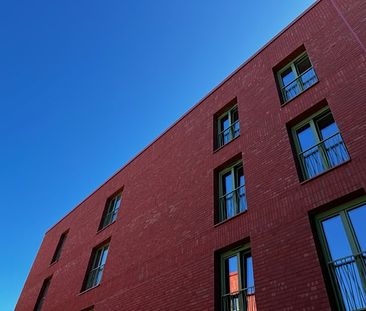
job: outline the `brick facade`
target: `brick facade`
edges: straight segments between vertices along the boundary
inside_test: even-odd
[[[17,304],[15,311],[28,311],[33,309],[44,280],[52,274],[52,279],[42,311],[79,311],[91,305],[97,310],[218,310],[219,299],[217,257],[220,252],[233,246],[249,242],[253,259],[257,310],[330,310],[335,308],[327,289],[311,218],[312,213],[328,209],[363,193],[366,186],[366,2],[362,0],[320,0],[229,77],[168,130],[54,226],[46,234]],[[350,155],[351,160],[308,181],[300,182],[288,129],[292,125],[320,107],[325,100],[330,108]],[[232,159],[242,159],[246,184],[248,211],[215,225],[215,211],[217,192],[215,177],[217,170]],[[275,79],[274,69],[301,46],[305,47],[320,81],[286,104],[282,106]],[[240,124],[240,136],[214,152],[214,116],[233,100],[237,101]],[[92,249],[110,238],[110,248],[101,284],[88,292],[80,293]],[[121,188],[123,198],[116,222],[97,232],[107,199]],[[69,230],[59,261],[49,266],[60,236],[65,230]]]

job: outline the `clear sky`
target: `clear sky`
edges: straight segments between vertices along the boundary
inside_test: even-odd
[[[157,0],[153,1],[141,0],[61,0],[8,1],[4,0],[0,3],[0,188],[2,220],[0,243],[2,250],[0,254],[0,311],[13,310],[45,232],[50,227],[168,127],[229,74],[315,1],[313,0],[269,0],[259,1],[237,0]]]

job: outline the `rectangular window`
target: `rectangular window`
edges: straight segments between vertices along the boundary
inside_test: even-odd
[[[302,174],[302,179],[305,180],[313,177],[348,160],[349,160],[349,155],[338,128],[328,107],[297,125],[292,129],[292,133],[294,140],[298,159]]]
[[[232,217],[246,210],[247,206],[245,186],[245,182],[242,162],[237,162],[236,164],[223,170],[219,174],[219,222]]]
[[[217,148],[218,148],[226,144],[235,138],[239,136],[240,132],[240,126],[239,121],[238,108],[236,104],[234,107],[233,107],[217,118],[217,131],[218,129],[217,138]]]
[[[59,260],[64,243],[67,237],[68,231],[65,231],[61,236],[58,243],[54,254],[51,261],[51,264]]]
[[[104,210],[103,215],[99,229],[100,230],[112,223],[116,220],[117,216],[121,203],[122,198],[121,193],[119,193],[108,200],[106,206]]]
[[[339,309],[348,311],[361,310],[366,310],[366,211],[366,199],[364,198],[323,214],[317,217],[317,226],[328,273],[332,283],[332,288],[336,297]]]
[[[242,247],[241,248],[227,252],[221,256],[221,311],[256,311],[254,279],[252,257],[248,248]]]
[[[108,243],[94,250],[91,257],[89,267],[85,281],[85,285],[84,285],[82,290],[86,290],[94,287],[100,284],[101,280],[108,253],[109,243]]]
[[[49,286],[50,286],[51,277],[50,277],[46,279],[45,279],[42,286],[38,297],[34,308],[33,310],[35,311],[39,311],[41,310],[45,300]]]
[[[285,66],[280,69],[277,73],[277,79],[280,87],[282,99],[283,103],[285,103],[293,98],[317,82],[318,80],[317,76],[308,56],[306,51]]]

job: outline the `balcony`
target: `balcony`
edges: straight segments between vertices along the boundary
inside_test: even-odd
[[[239,136],[240,132],[240,129],[239,120],[237,120],[229,126],[229,127],[218,133],[218,137],[217,139],[218,145],[217,147],[219,148],[226,144],[235,138]]]
[[[316,75],[315,71],[313,67],[310,67],[291,82],[281,88],[281,92],[284,104],[290,100],[317,82],[318,82],[318,79]]]
[[[243,185],[224,195],[219,198],[220,217],[220,221],[230,218],[246,210],[247,210],[247,203],[246,199],[245,186]]]
[[[336,290],[341,298],[341,304],[343,304],[341,310],[351,311],[362,310],[366,310],[366,252],[361,252],[361,253],[332,261],[328,265],[331,275],[336,281],[334,285]]]
[[[349,160],[349,155],[341,136],[340,133],[337,133],[318,143],[312,147],[298,154],[299,161],[302,169],[303,176],[305,180],[311,178],[315,176],[348,160]]]
[[[257,311],[255,297],[255,288],[253,287],[248,287],[250,288],[243,289],[239,291],[227,294],[222,296],[222,306],[221,310],[224,311]]]

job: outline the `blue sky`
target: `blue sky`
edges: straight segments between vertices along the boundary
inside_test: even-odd
[[[148,144],[256,51],[315,1],[311,0],[256,1],[234,0],[228,1],[158,0],[152,1],[120,0],[98,1],[94,0],[32,1],[0,1],[0,129],[1,133],[0,166],[0,187],[2,220],[0,239],[2,247],[0,262],[2,269],[0,287],[0,311],[13,310],[45,231]]]

